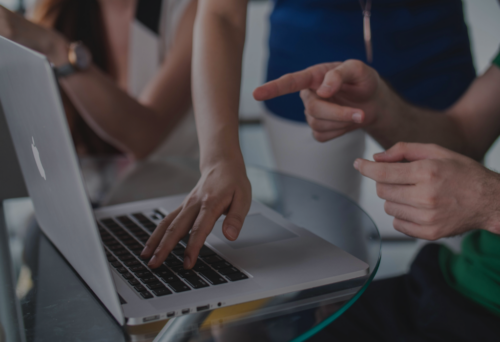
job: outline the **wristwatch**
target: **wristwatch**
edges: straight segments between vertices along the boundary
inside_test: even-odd
[[[78,41],[79,42],[74,42],[69,45],[68,53],[68,57],[69,63],[54,68],[57,78],[61,78],[66,77],[75,73],[81,71],[85,70],[89,68],[92,62],[92,56],[90,52],[86,46],[82,42]]]

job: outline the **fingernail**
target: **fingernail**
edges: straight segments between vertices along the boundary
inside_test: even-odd
[[[331,86],[324,84],[322,84],[318,90],[319,93],[319,91],[326,92],[329,94],[331,93],[333,88]]]
[[[184,259],[184,268],[187,269],[190,267],[191,263],[191,258],[189,256],[185,256]]]
[[[227,226],[226,229],[226,233],[230,240],[235,240],[237,238],[238,234],[238,230],[233,226]]]
[[[156,259],[156,255],[153,255],[153,256],[148,263],[148,266],[150,266],[154,265],[155,262],[157,258]]]
[[[151,249],[150,247],[146,246],[141,253],[140,257],[144,259],[148,257],[147,256],[149,253]]]
[[[353,165],[356,170],[357,170],[359,169],[360,161],[359,159],[356,159]]]
[[[352,120],[356,123],[362,123],[362,114],[357,112],[352,115]]]

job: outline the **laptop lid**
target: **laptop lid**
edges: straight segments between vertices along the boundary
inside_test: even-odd
[[[73,144],[65,116],[58,88],[51,66],[44,56],[1,37],[0,38],[0,99],[28,191],[34,205],[37,221],[44,232],[104,304],[121,325],[125,324],[120,304],[100,240],[95,221],[84,187]]]
[[[0,100],[0,158],[1,162],[0,173],[0,202],[6,199],[20,197],[27,197],[27,192],[21,171],[14,149],[3,111],[2,105]]]

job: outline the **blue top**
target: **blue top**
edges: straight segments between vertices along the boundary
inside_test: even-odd
[[[475,70],[473,65],[467,28],[464,20],[461,0],[372,0],[372,10],[371,21],[373,52],[373,67],[407,100],[415,104],[436,109],[445,109],[456,101],[465,91],[475,77]],[[269,43],[270,51],[267,76],[267,80],[273,80],[287,73],[298,71],[319,63],[355,59],[366,61],[366,55],[363,37],[363,18],[359,0],[275,0],[275,6],[270,18],[271,28]],[[269,110],[279,116],[293,120],[305,122],[304,107],[297,93],[270,100],[265,103]]]

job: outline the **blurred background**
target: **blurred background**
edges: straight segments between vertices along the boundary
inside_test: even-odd
[[[240,109],[241,135],[241,143],[244,156],[247,164],[266,167],[272,169],[274,165],[274,159],[268,141],[261,124],[261,118],[264,111],[262,104],[255,101],[252,96],[252,91],[265,81],[266,64],[268,52],[267,43],[269,24],[268,16],[272,8],[272,2],[268,0],[252,0],[249,5],[249,16],[245,49]],[[383,261],[378,277],[382,277],[404,272],[420,243],[410,242],[406,236],[392,229],[392,218],[385,214],[382,201],[376,195],[374,181],[363,179],[360,205],[373,219],[377,225],[385,242],[383,246]],[[500,6],[498,0],[463,0],[466,19],[469,29],[475,66],[478,75],[484,72],[489,66],[492,58],[499,48],[500,44]],[[498,141],[486,156],[485,161],[486,166],[494,170],[500,170],[500,146]],[[36,0],[0,0],[0,4],[10,9],[25,12]],[[367,147],[364,158],[371,159],[373,154],[382,150],[374,140],[367,136]],[[408,240],[408,244],[401,243]]]

